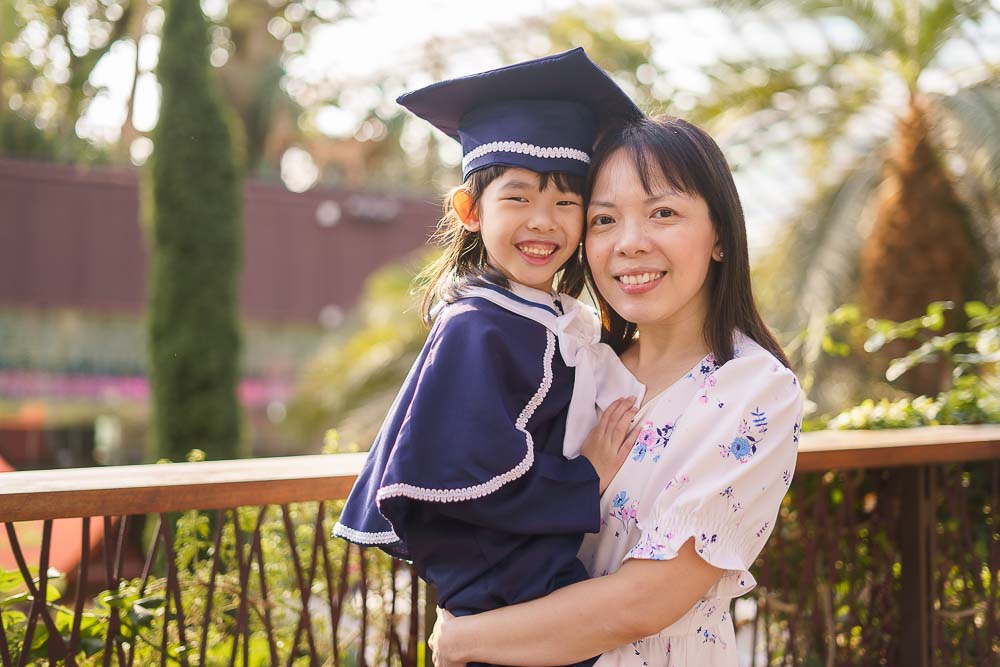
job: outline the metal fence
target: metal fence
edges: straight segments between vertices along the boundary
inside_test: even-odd
[[[330,538],[330,529],[365,457],[359,454],[8,473],[0,476],[0,516],[17,568],[0,576],[0,657],[4,665],[52,664],[313,665],[427,665],[424,638],[433,622],[434,598],[407,565]],[[735,605],[738,644],[754,665],[994,665],[1000,658],[1000,521],[1000,426],[982,426],[871,432],[823,432],[803,435],[797,471],[774,534],[754,568],[760,587]],[[80,562],[67,574],[66,601],[59,599],[48,569],[56,534],[65,534],[69,520]],[[41,527],[37,556],[30,565],[20,535]]]

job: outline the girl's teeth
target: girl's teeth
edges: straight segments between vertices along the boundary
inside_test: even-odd
[[[519,246],[519,249],[523,252],[535,256],[543,257],[551,255],[555,250],[554,248],[539,248],[528,246]]]
[[[620,277],[619,280],[626,285],[638,285],[647,283],[659,278],[664,275],[661,271],[656,273],[647,273],[635,275],[625,275]]]

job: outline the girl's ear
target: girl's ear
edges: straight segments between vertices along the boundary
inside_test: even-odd
[[[452,195],[452,207],[455,211],[463,225],[468,231],[475,232],[480,231],[480,222],[477,211],[473,205],[472,197],[468,190],[459,187]]]

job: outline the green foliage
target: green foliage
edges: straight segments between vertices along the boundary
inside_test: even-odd
[[[98,139],[120,144],[101,149],[76,136],[77,123],[104,89],[91,79],[100,60],[124,46],[133,47],[148,35],[162,37],[162,0],[104,0],[92,2],[0,0],[0,109],[14,108],[29,128],[37,124],[45,146],[26,145],[24,137],[15,138],[0,130],[0,154],[81,162],[126,161],[129,141],[144,133],[134,127],[132,114],[125,114],[119,138]],[[242,122],[241,134],[246,136],[248,165],[255,166],[262,160],[266,145],[279,129],[281,149],[300,136],[296,122],[301,111],[278,82],[284,74],[282,55],[302,50],[313,29],[344,14],[344,4],[338,0],[325,0],[321,3],[292,0],[228,0],[223,3],[205,3],[213,13],[210,29],[212,48],[227,52],[227,62],[216,69],[222,91]],[[134,76],[141,73],[139,60],[133,58]],[[134,88],[127,105],[134,101]]]
[[[904,322],[876,319],[862,320],[860,309],[852,304],[842,306],[828,316],[823,336],[823,350],[831,356],[846,357],[861,340],[865,352],[873,355],[895,340],[917,340],[921,345],[904,356],[891,361],[885,373],[886,381],[894,382],[919,365],[943,360],[951,369],[952,384],[936,397],[918,396],[894,400],[869,398],[829,420],[812,420],[811,428],[854,429],[902,428],[944,424],[1000,423],[1000,305],[991,307],[976,301],[964,304],[967,330],[942,334],[948,313],[955,308],[952,302],[936,302],[929,305],[924,315]]]
[[[769,641],[770,665],[897,665],[903,621],[911,611],[899,604],[903,586],[903,561],[913,555],[906,550],[900,527],[913,520],[914,505],[906,500],[902,485],[913,468],[895,467],[798,473],[780,507],[780,518],[753,571],[760,585],[755,592]],[[995,638],[990,633],[991,613],[1000,601],[1000,592],[988,566],[996,539],[997,508],[994,482],[998,465],[986,460],[931,467],[937,490],[930,496],[927,519],[934,526],[933,555],[926,574],[933,579],[928,607],[935,612],[932,664],[953,667],[989,664]]]
[[[165,622],[167,626],[167,664],[177,664],[182,653],[195,666],[202,642],[206,643],[205,665],[229,665],[239,612],[240,561],[253,557],[248,586],[249,659],[243,656],[241,640],[235,664],[264,666],[272,663],[263,613],[269,613],[280,664],[309,665],[308,645],[303,634],[298,645],[293,646],[301,605],[297,575],[291,559],[297,557],[303,569],[308,568],[316,531],[317,502],[289,505],[289,517],[296,543],[294,552],[290,547],[280,507],[268,506],[262,518],[259,508],[238,508],[236,518],[240,535],[227,517],[221,533],[219,568],[215,578],[207,635],[202,637],[215,551],[216,516],[192,510],[178,516],[174,529],[175,560],[185,619],[183,643],[178,632],[174,600],[169,595],[165,576],[155,576],[143,586],[141,579],[122,581],[116,589],[99,592],[81,617],[81,640],[76,664],[99,665],[103,662],[105,640],[113,614],[118,616],[122,640],[135,650],[135,665],[159,664]],[[392,581],[389,558],[376,550],[366,550],[359,559],[357,548],[345,559],[346,542],[329,536],[343,503],[328,506],[320,527],[329,552],[330,580],[325,575],[321,557],[310,595],[325,606],[329,594],[337,600],[342,574],[346,585],[338,628],[340,664],[355,665],[360,638],[362,605],[353,600],[360,590],[361,568],[365,569],[367,595],[362,603],[367,610],[369,664],[387,664],[386,643],[371,638],[385,638]],[[22,649],[30,597],[26,595],[20,573],[0,570],[0,610],[4,632],[16,663]],[[319,610],[309,615],[319,656],[326,658],[333,656],[331,618]],[[74,620],[73,610],[59,603],[58,588],[50,582],[47,607],[61,635],[68,641]],[[35,629],[27,664],[46,665],[48,632],[40,622]],[[266,597],[261,590],[259,561],[251,554],[251,533],[259,521]]]
[[[56,149],[51,140],[28,120],[4,109],[0,109],[0,154],[10,157],[23,157],[46,160],[52,160],[56,153]]]
[[[300,440],[314,440],[335,424],[346,450],[368,447],[426,338],[427,332],[419,317],[419,296],[410,289],[416,270],[408,264],[393,264],[377,271],[366,282],[361,300],[345,323],[303,368],[294,397],[290,402],[286,422]],[[430,258],[430,253],[424,253],[416,263],[422,264]]]
[[[176,460],[194,445],[204,450],[213,459],[235,458],[238,454],[240,419],[236,390],[241,339],[238,325],[237,294],[242,242],[240,217],[242,176],[236,164],[228,122],[208,75],[208,32],[197,0],[172,0],[168,4],[157,73],[163,89],[160,121],[154,133],[155,151],[152,160],[153,188],[153,237],[149,294],[149,365],[153,395],[153,441],[158,455]]]
[[[88,83],[91,72],[116,41],[124,36],[135,7],[141,4],[139,0],[106,0],[100,3],[56,2],[15,2],[4,0],[0,4],[0,108],[6,109],[10,101],[26,124],[36,126],[44,144],[32,144],[33,151],[27,154],[23,135],[13,143],[7,143],[11,135],[0,136],[0,153],[30,157],[101,161],[102,155],[77,138],[75,131],[76,122],[85,107],[84,101],[93,98],[99,90]],[[85,26],[83,35],[75,31],[81,24],[80,18]]]

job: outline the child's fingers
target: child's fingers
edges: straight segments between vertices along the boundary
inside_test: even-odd
[[[641,431],[641,425],[637,424],[627,435],[620,444],[620,451],[624,451],[627,455],[638,438]]]
[[[626,407],[618,416],[617,422],[613,425],[611,433],[611,443],[616,451],[621,449],[628,434],[631,424],[631,420],[636,411],[633,407],[629,407],[627,402]]]
[[[610,404],[601,416],[599,423],[599,434],[602,439],[607,439],[610,435],[614,425],[620,417],[620,414],[626,404],[624,399],[618,399]]]

